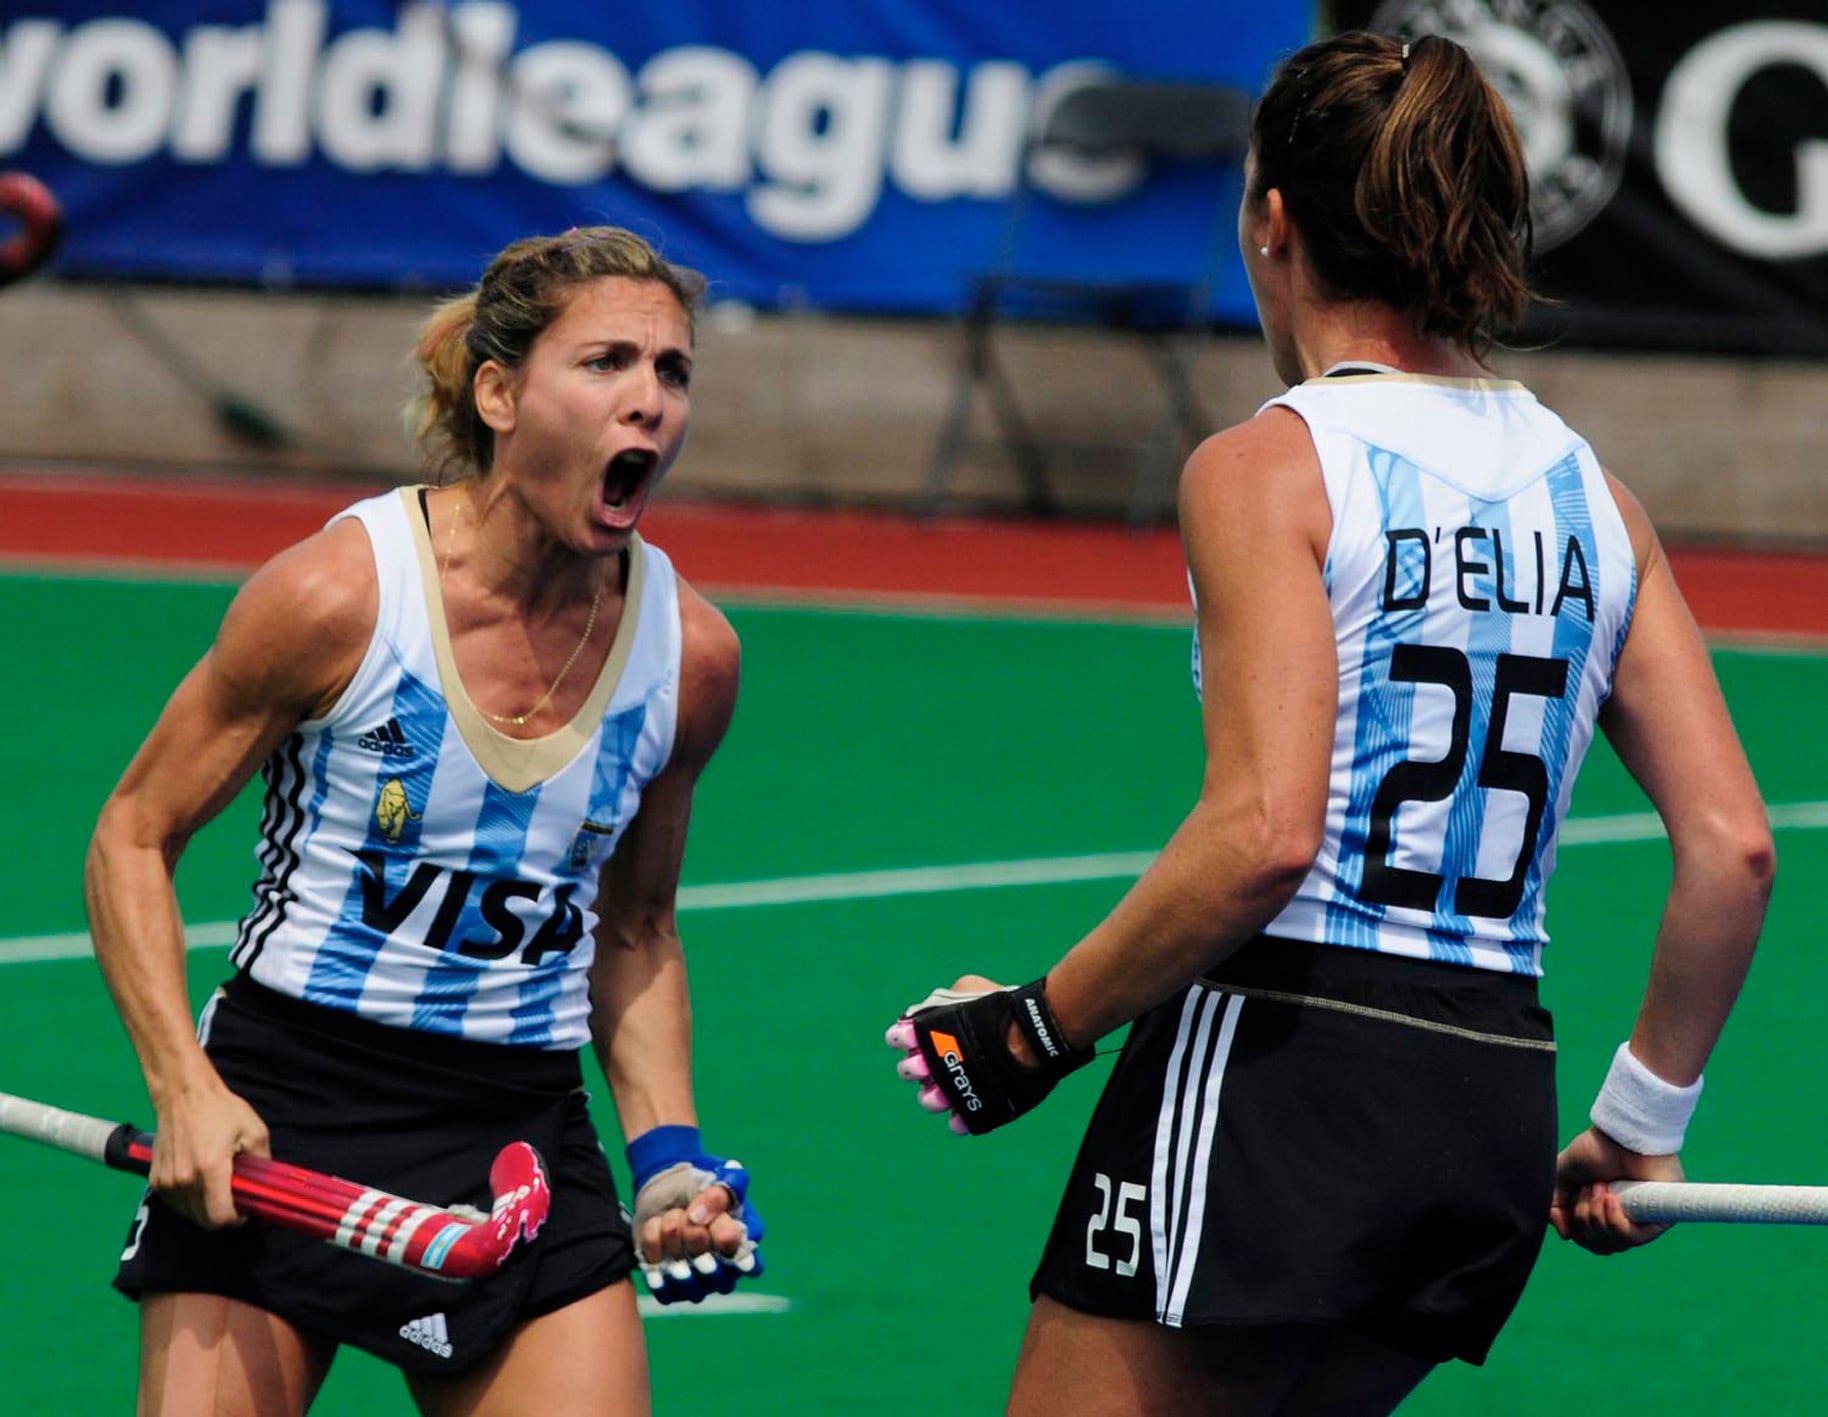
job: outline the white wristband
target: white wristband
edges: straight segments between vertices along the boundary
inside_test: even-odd
[[[1694,1111],[1704,1084],[1701,1078],[1686,1087],[1672,1084],[1651,1071],[1631,1052],[1628,1042],[1620,1045],[1589,1116],[1594,1126],[1628,1150],[1649,1155],[1671,1155],[1681,1151],[1688,1122]]]

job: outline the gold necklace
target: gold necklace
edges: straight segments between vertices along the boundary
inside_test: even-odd
[[[584,631],[556,676],[539,700],[526,712],[516,715],[496,714],[471,701],[473,706],[486,718],[498,724],[517,727],[524,726],[549,704],[557,690],[569,674],[590,638],[597,620],[603,594],[604,582],[600,577],[595,591]],[[453,515],[440,568],[440,587],[444,585],[455,540],[458,522],[464,514],[467,504],[460,493]]]

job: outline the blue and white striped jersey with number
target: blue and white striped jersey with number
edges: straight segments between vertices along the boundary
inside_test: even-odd
[[[1337,633],[1339,696],[1324,841],[1295,898],[1265,930],[1274,935],[1532,975],[1541,974],[1546,882],[1553,869],[1558,831],[1628,629],[1636,593],[1636,564],[1623,519],[1590,447],[1519,384],[1365,372],[1311,380],[1270,401],[1304,418],[1317,451],[1334,522],[1323,574]]]
[[[639,805],[644,787],[667,764],[675,734],[681,652],[677,583],[669,559],[637,538],[630,547],[625,607],[613,648],[585,705],[567,726],[538,740],[519,741],[499,732],[470,701],[455,670],[432,547],[416,489],[404,489],[357,504],[344,513],[367,529],[379,580],[379,610],[371,643],[352,681],[326,717],[301,723],[268,761],[254,908],[242,922],[233,963],[275,990],[387,1024],[479,1040],[558,1049],[578,1048],[589,1039],[587,969],[593,957],[594,902],[599,871]]]

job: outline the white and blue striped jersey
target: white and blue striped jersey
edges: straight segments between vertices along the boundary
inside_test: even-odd
[[[432,546],[417,491],[409,487],[347,509],[368,532],[379,582],[379,608],[372,640],[352,681],[327,716],[301,723],[268,761],[254,909],[242,921],[232,961],[267,988],[386,1024],[477,1040],[569,1050],[589,1041],[587,970],[593,957],[597,874],[639,806],[644,787],[668,762],[675,736],[682,642],[676,578],[666,555],[636,538],[631,542],[624,612],[611,653],[585,705],[567,726],[538,740],[517,740],[498,731],[470,700],[455,669]]]
[[[1452,380],[1390,373],[1312,379],[1269,402],[1302,416],[1314,440],[1334,521],[1323,575],[1337,634],[1339,699],[1323,845],[1296,895],[1264,933],[1529,975],[1541,974],[1546,882],[1553,869],[1558,831],[1628,629],[1636,594],[1636,565],[1623,520],[1591,447],[1519,384],[1497,380]]]

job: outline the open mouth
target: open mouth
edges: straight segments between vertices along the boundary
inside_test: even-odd
[[[644,501],[644,494],[658,461],[657,454],[651,450],[628,449],[611,459],[605,471],[602,491],[604,511],[612,525],[623,526],[632,524]]]

